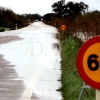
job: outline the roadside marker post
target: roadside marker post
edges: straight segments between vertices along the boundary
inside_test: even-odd
[[[77,69],[80,76],[86,84],[87,84],[92,87],[96,89],[96,100],[100,100],[100,36],[95,36],[97,37],[94,37],[86,41],[81,47],[78,53],[76,60]]]
[[[15,29],[17,30],[17,22],[16,25]]]

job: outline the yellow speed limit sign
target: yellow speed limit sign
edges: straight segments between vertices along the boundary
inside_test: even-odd
[[[96,36],[96,37],[90,39],[82,45],[79,51],[77,56],[76,63],[78,71],[78,73],[79,73],[81,77],[85,82],[86,83],[92,87],[98,89],[100,89],[100,36]]]
[[[60,29],[63,31],[67,30],[66,29],[66,24],[65,26],[64,24],[60,26]]]

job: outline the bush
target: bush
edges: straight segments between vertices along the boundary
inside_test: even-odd
[[[0,29],[0,33],[1,32],[5,31],[5,29]]]

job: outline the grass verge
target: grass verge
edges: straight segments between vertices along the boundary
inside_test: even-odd
[[[4,27],[0,27],[0,29],[10,30],[9,29],[11,28]]]
[[[63,41],[60,42],[61,46],[61,57],[62,59],[61,64],[62,74],[61,78],[62,86],[60,90],[62,93],[63,99],[66,100],[78,100],[79,95],[81,91],[83,84],[83,82],[79,75],[77,71],[76,64],[76,59],[77,53],[80,47],[80,43],[78,41],[74,41],[76,40],[71,36],[67,36],[69,37]],[[95,100],[95,90],[91,88],[92,89],[84,89],[83,94],[81,100]]]

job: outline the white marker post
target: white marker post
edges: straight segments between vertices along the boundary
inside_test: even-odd
[[[96,100],[100,100],[100,90],[96,89]]]
[[[17,22],[16,24],[16,28],[15,28],[17,31]]]

